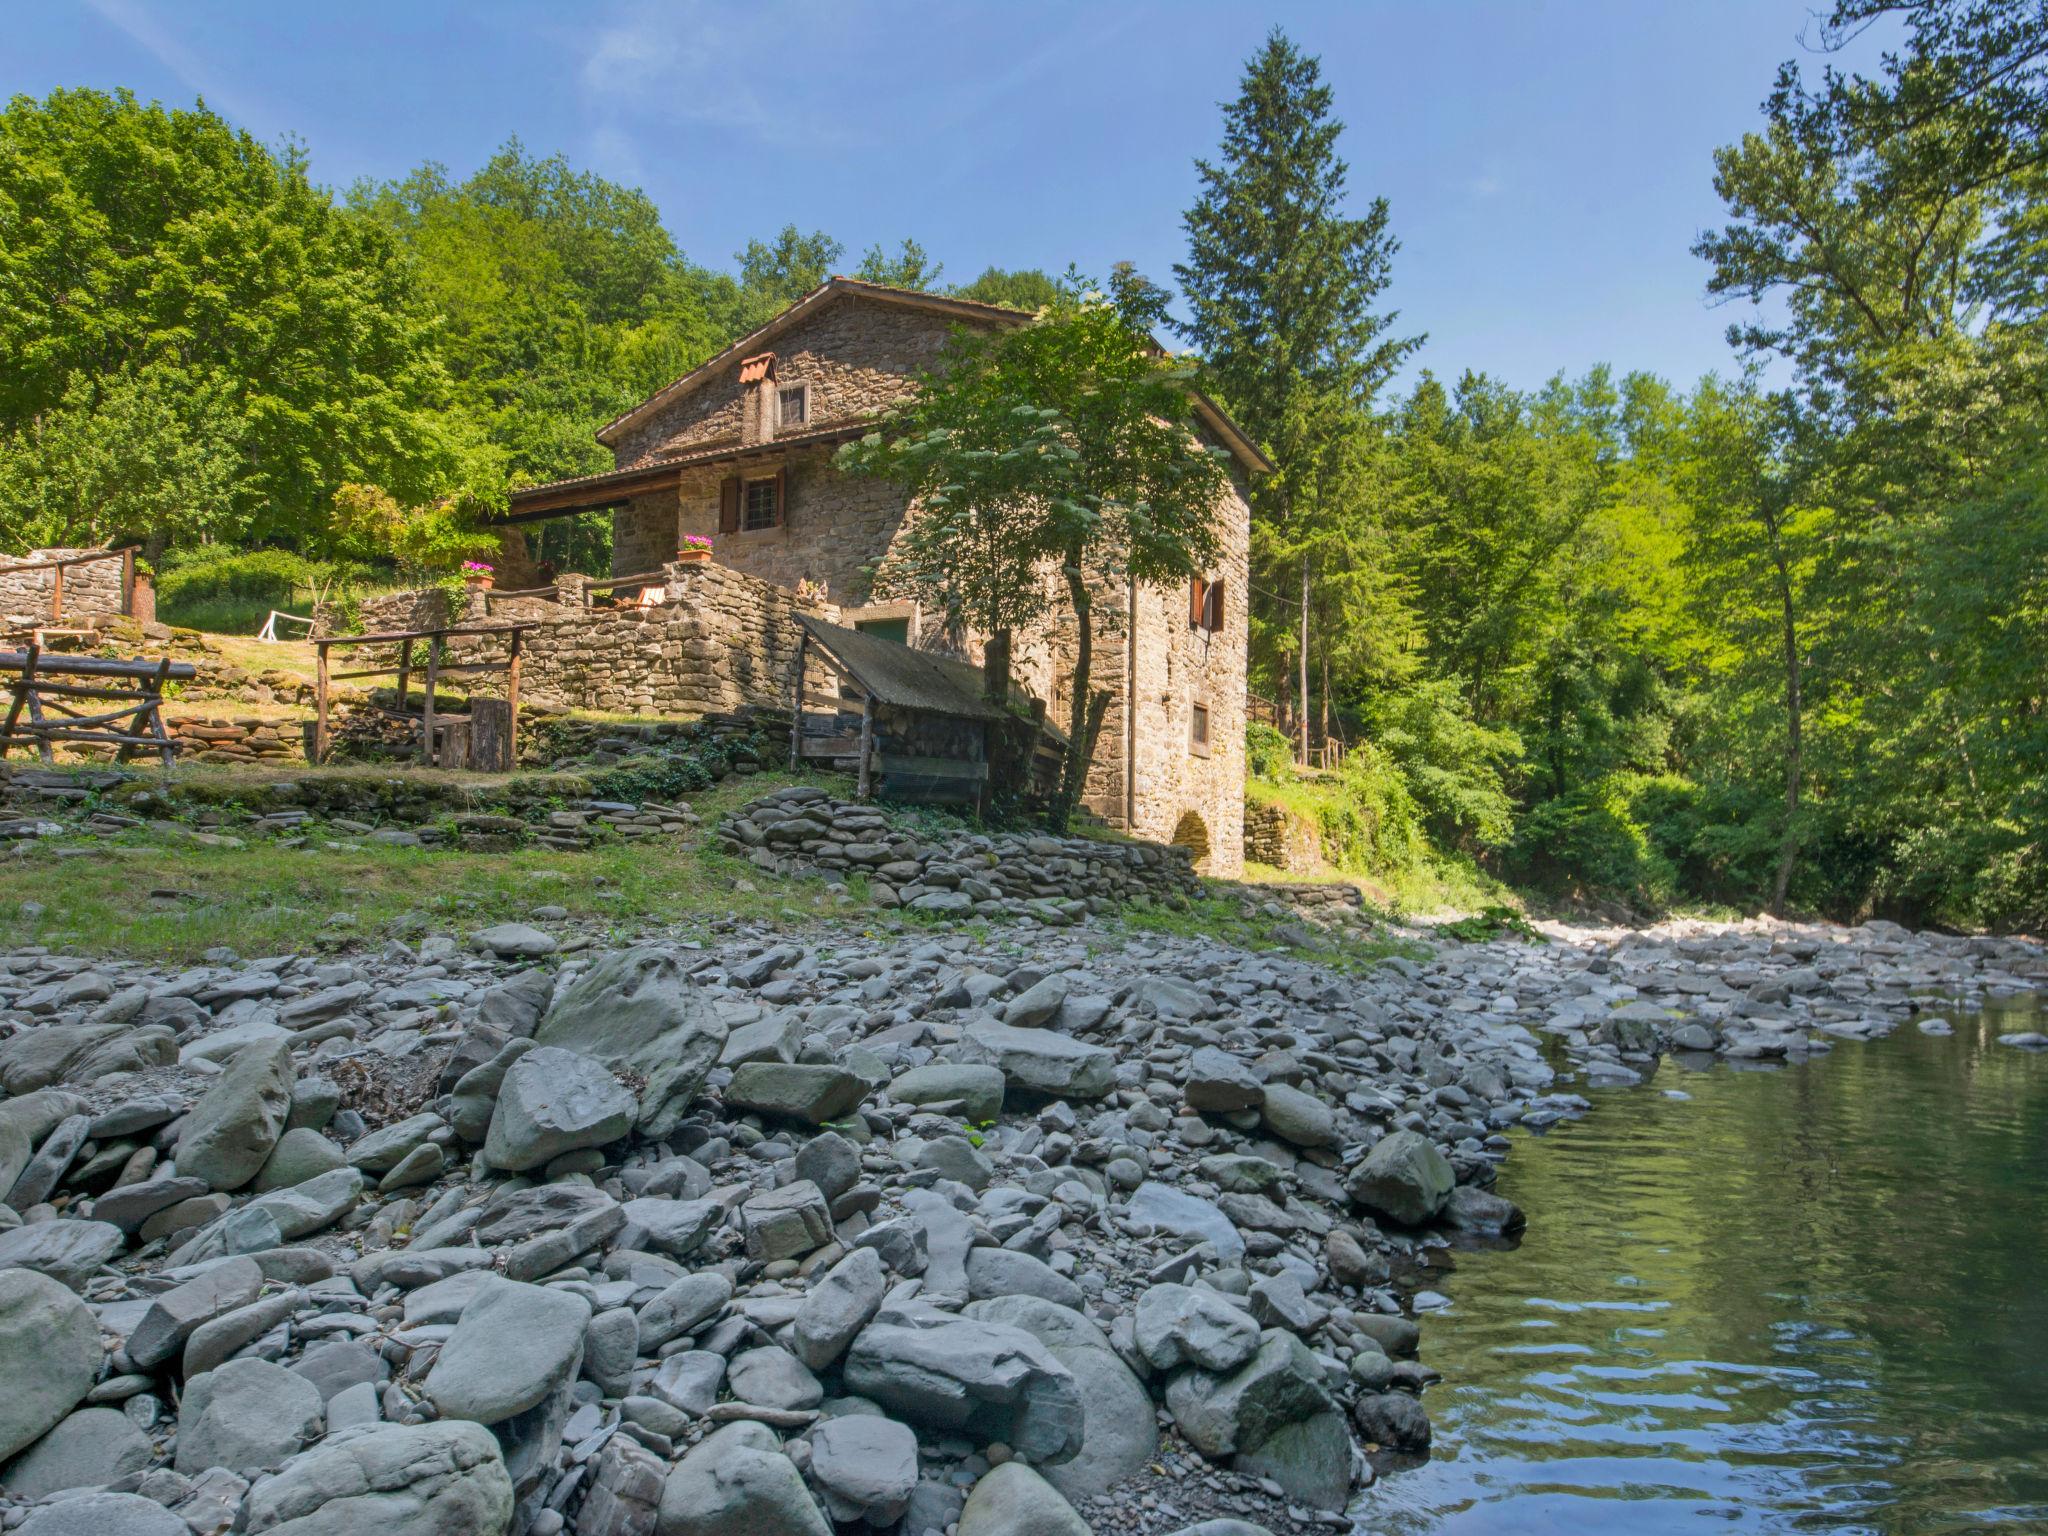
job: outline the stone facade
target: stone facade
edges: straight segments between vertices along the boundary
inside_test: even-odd
[[[0,561],[0,615],[42,624],[51,622],[56,572],[52,569],[22,570],[17,567],[104,552],[87,548],[46,548]],[[119,614],[126,611],[126,595],[123,590],[123,560],[106,559],[69,567],[64,572],[64,621],[95,614]]]
[[[831,466],[831,446],[809,446],[749,462],[736,476],[744,481],[784,473],[784,516],[781,526],[756,532],[720,533],[720,498],[722,481],[735,477],[735,466],[712,465],[689,471],[676,490],[638,498],[614,515],[613,574],[622,575],[652,570],[675,558],[684,534],[711,537],[716,563],[793,590],[800,580],[819,583],[829,600],[845,608],[870,602],[874,564],[889,547],[905,519],[906,497],[886,482],[843,475]]]
[[[653,571],[672,558],[684,534],[710,537],[716,564],[786,589],[813,582],[851,624],[875,601],[874,574],[914,510],[900,488],[839,473],[830,462],[835,444],[799,443],[777,450],[772,391],[801,383],[809,387],[806,433],[861,423],[904,398],[915,372],[936,363],[961,317],[848,292],[734,353],[687,388],[680,383],[604,434],[622,469],[727,445],[734,457],[684,469],[679,487],[634,498],[614,514],[613,573]],[[1086,805],[1112,826],[1157,842],[1188,838],[1208,872],[1228,876],[1242,871],[1249,504],[1248,485],[1235,479],[1221,514],[1222,550],[1210,577],[1223,582],[1223,627],[1212,632],[1191,622],[1186,588],[1132,590],[1123,582],[1104,582],[1097,595],[1094,681],[1112,700],[1087,788]],[[1051,706],[1054,723],[1066,727],[1074,649],[1071,623],[1019,644],[1018,681]],[[728,479],[755,480],[779,474],[784,484],[782,525],[755,532],[720,532],[721,485]],[[742,354],[774,354],[773,377],[742,384]],[[660,647],[613,643],[620,660],[642,666]],[[636,698],[676,688],[666,681],[655,687],[627,686]],[[1193,719],[1206,710],[1206,741],[1197,741]],[[927,626],[918,644],[947,643]],[[979,660],[979,647],[969,641],[965,659]]]
[[[902,400],[912,388],[912,373],[936,365],[959,318],[876,297],[846,296],[826,304],[762,341],[761,350],[774,355],[773,377],[742,385],[738,358],[718,374],[605,437],[622,469],[708,447],[757,443],[802,432],[867,420]],[[779,422],[775,405],[763,403],[770,389],[808,386],[808,419],[800,426]]]

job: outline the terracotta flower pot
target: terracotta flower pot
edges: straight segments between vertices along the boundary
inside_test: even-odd
[[[707,548],[695,547],[685,547],[678,550],[676,558],[681,563],[709,563],[711,559],[711,550]]]
[[[494,577],[489,574],[469,574],[464,577],[465,584],[473,588],[488,590],[494,586]]]

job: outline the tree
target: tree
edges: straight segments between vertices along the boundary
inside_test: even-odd
[[[233,532],[239,482],[247,470],[241,455],[242,422],[217,385],[194,390],[181,371],[160,362],[93,384],[77,380],[59,407],[33,418],[0,442],[0,524],[16,547],[93,546],[130,536],[146,540],[149,557],[160,557],[165,543],[200,541]]]
[[[1181,332],[1202,352],[1207,376],[1239,421],[1279,467],[1254,497],[1258,590],[1284,590],[1283,564],[1299,569],[1299,630],[1291,647],[1297,659],[1302,741],[1308,726],[1309,628],[1317,539],[1302,524],[1339,518],[1356,509],[1341,500],[1350,438],[1378,388],[1419,341],[1391,337],[1395,314],[1375,311],[1399,243],[1390,235],[1388,203],[1376,198],[1360,218],[1346,212],[1348,167],[1336,150],[1342,131],[1316,59],[1302,54],[1277,27],[1245,71],[1240,96],[1226,107],[1221,159],[1196,161],[1202,191],[1183,221],[1189,237],[1189,259],[1174,268],[1191,314]],[[1262,598],[1265,636],[1277,637],[1272,598]]]
[[[449,386],[435,349],[434,320],[407,259],[388,236],[313,186],[297,153],[278,158],[200,104],[187,111],[141,105],[129,94],[60,89],[41,102],[17,96],[0,116],[0,356],[0,432],[41,464],[33,445],[83,438],[85,422],[184,395],[205,405],[204,439],[232,441],[239,463],[215,537],[291,538],[323,516],[334,487],[349,479],[376,479],[411,497],[435,494],[460,471],[460,454],[438,415]],[[178,530],[161,521],[129,530],[160,543]],[[70,427],[53,418],[84,412]]]
[[[1200,440],[1193,412],[1190,368],[1162,355],[1140,323],[1087,282],[1071,274],[1057,305],[1036,323],[956,337],[940,367],[920,380],[920,389],[869,438],[840,451],[847,466],[900,479],[919,493],[902,579],[926,585],[952,613],[977,604],[991,617],[1022,626],[1049,612],[1050,600],[1030,591],[1050,578],[1064,593],[1075,631],[1068,754],[1050,821],[1063,828],[1082,796],[1109,695],[1092,687],[1095,591],[1112,581],[1164,587],[1185,582],[1215,556],[1215,517],[1230,480],[1224,453]]]
[[[1773,912],[1783,912],[1801,845],[1801,800],[1805,774],[1804,731],[1807,703],[1805,659],[1813,617],[1806,602],[1821,561],[1820,547],[1828,521],[1824,509],[1803,505],[1790,460],[1797,413],[1789,399],[1769,399],[1750,388],[1727,391],[1710,384],[1701,389],[1693,404],[1694,455],[1682,478],[1691,512],[1685,558],[1695,572],[1693,595],[1710,620],[1731,636],[1739,662],[1768,667],[1773,656],[1782,693],[1783,826],[1770,899]]]
[[[1029,313],[1035,313],[1053,303],[1058,296],[1059,286],[1056,279],[1039,269],[1004,270],[992,265],[971,282],[953,288],[952,297],[1013,308]]]
[[[772,243],[754,240],[734,256],[740,268],[740,284],[767,314],[779,310],[821,285],[844,253],[844,244],[819,230],[803,235],[793,222],[785,226]]]
[[[905,238],[894,255],[885,252],[880,244],[869,247],[854,275],[864,280],[884,285],[932,292],[940,292],[939,281],[943,273],[943,264],[931,261],[925,249],[915,239]]]

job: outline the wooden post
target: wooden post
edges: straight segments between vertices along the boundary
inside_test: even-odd
[[[397,693],[396,708],[401,714],[406,710],[408,696],[413,642],[410,638],[401,642],[400,657],[397,679]]]
[[[0,756],[11,748],[19,718],[29,691],[39,653],[39,647],[32,643],[26,650],[23,668],[13,686],[13,697],[3,726],[0,726]]]
[[[872,756],[876,707],[873,692],[867,692],[864,698],[861,726],[857,781],[857,799],[864,802],[870,798],[872,789]]]
[[[421,755],[422,765],[431,767],[434,763],[434,738],[437,683],[442,656],[443,635],[441,631],[433,631],[429,637],[428,661],[426,670]]]
[[[507,697],[508,719],[506,728],[508,771],[516,771],[518,767],[518,718],[523,630],[516,628],[510,634],[507,667]]]
[[[122,550],[121,593],[121,612],[133,617],[134,611],[135,552],[133,548]]]
[[[329,682],[330,654],[328,645],[323,641],[316,641],[316,716],[313,749],[313,760],[315,765],[325,762],[329,747]]]
[[[158,750],[162,767],[167,770],[173,765],[174,750],[162,718],[161,703],[163,686],[168,679],[171,664],[169,658],[164,658],[159,665],[152,694],[147,709],[151,733],[159,743]]]
[[[793,773],[800,768],[804,683],[808,641],[808,631],[800,629],[799,642],[796,655],[791,695],[792,718],[789,768]]]
[[[52,626],[61,622],[63,611],[65,576],[65,566],[60,561],[54,568],[52,618]]]

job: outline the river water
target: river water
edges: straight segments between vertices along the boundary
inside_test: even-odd
[[[2030,1010],[1952,1016],[1953,1038],[1925,1038],[1910,1023],[1892,1036],[1780,1069],[1692,1068],[1668,1059],[1644,1086],[1590,1091],[1586,1117],[1517,1140],[1497,1187],[1530,1213],[1529,1232],[1514,1248],[1454,1251],[1425,1281],[1453,1301],[1424,1322],[1423,1358],[1446,1376],[1427,1396],[1436,1442],[1427,1464],[1386,1475],[1352,1507],[1359,1531],[1438,1536],[1593,1536],[1715,1531],[1874,1533],[2048,1532],[2048,1055],[1997,1045],[1998,1032],[2046,1028]]]

